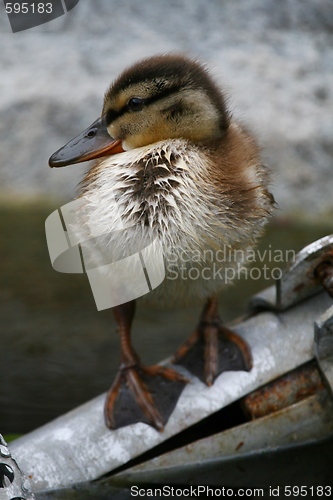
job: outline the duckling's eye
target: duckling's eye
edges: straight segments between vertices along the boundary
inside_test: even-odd
[[[133,111],[141,111],[144,105],[144,101],[142,98],[138,97],[134,97],[130,99],[129,98],[128,105],[129,109],[130,109]]]

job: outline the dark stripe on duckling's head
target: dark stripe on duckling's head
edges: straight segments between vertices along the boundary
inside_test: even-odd
[[[106,123],[109,125],[116,119],[121,116],[125,113],[131,111],[140,111],[144,106],[147,106],[157,101],[167,97],[172,94],[178,92],[182,87],[179,85],[175,85],[170,87],[166,87],[162,90],[151,93],[150,97],[140,98],[142,101],[142,108],[140,109],[133,109],[131,106],[130,101],[126,103],[127,104],[117,111],[113,109],[108,109],[106,113]],[[106,101],[108,98],[106,96]]]
[[[123,72],[111,86],[105,95],[104,104],[108,124],[130,110],[128,102],[119,109],[109,108],[107,106],[108,102],[115,96],[140,86],[144,89],[149,89],[149,95],[145,96],[137,96],[142,98],[144,106],[147,106],[165,98],[174,93],[178,93],[185,89],[192,90],[200,89],[205,92],[211,101],[219,111],[221,118],[220,129],[226,129],[228,122],[228,114],[225,101],[221,91],[215,84],[209,75],[205,67],[196,61],[180,55],[159,55],[145,59],[135,64]]]

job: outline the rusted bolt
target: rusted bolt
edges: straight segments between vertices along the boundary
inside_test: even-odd
[[[333,298],[333,265],[331,261],[324,261],[319,264],[316,268],[314,272],[315,277],[320,281],[323,286],[327,291],[329,295]]]

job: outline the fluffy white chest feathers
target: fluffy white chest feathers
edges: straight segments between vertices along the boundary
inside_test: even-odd
[[[185,295],[190,298],[205,296],[220,289],[224,284],[220,274],[209,280],[201,279],[199,270],[197,282],[191,284],[191,291],[178,272],[182,269],[214,267],[216,260],[216,253],[222,249],[226,252],[241,245],[244,251],[244,256],[242,260],[246,260],[246,248],[249,244],[249,236],[242,230],[238,231],[230,215],[230,206],[233,202],[228,194],[217,193],[210,179],[209,161],[198,148],[193,147],[189,148],[186,140],[175,139],[140,148],[109,157],[94,167],[89,173],[83,183],[81,195],[82,207],[76,232],[80,235],[80,239],[91,240],[89,252],[92,265],[102,265],[106,262],[119,260],[143,247],[156,237],[162,246],[166,269],[166,280],[157,294],[163,296],[164,301],[169,295],[175,300]],[[228,264],[235,265],[235,261]]]
[[[228,211],[226,200],[214,200],[213,185],[209,183],[207,161],[196,148],[186,148],[188,141],[178,140],[170,140],[109,157],[92,170],[84,183],[81,196],[84,200],[84,230],[87,235],[108,234],[123,227],[132,228],[134,234],[143,227],[151,229],[156,237],[160,238],[165,247],[180,245],[187,248],[204,247],[206,242],[219,240],[229,243],[226,225],[220,220],[227,217]]]

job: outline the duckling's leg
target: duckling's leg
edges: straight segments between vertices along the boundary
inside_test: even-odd
[[[179,348],[174,357],[173,362],[183,366],[209,386],[211,386],[219,374],[225,371],[237,371],[239,370],[250,371],[252,367],[252,357],[250,348],[246,342],[238,335],[222,325],[218,312],[218,304],[217,297],[215,296],[208,300],[203,310],[198,327],[185,343]]]
[[[184,387],[188,381],[176,371],[166,367],[157,365],[148,367],[142,365],[138,356],[131,345],[130,334],[131,326],[135,312],[135,300],[113,308],[114,315],[117,322],[121,345],[121,364],[115,380],[107,396],[105,404],[105,418],[107,426],[112,429],[118,428],[138,422],[144,422],[162,431],[172,412]]]

